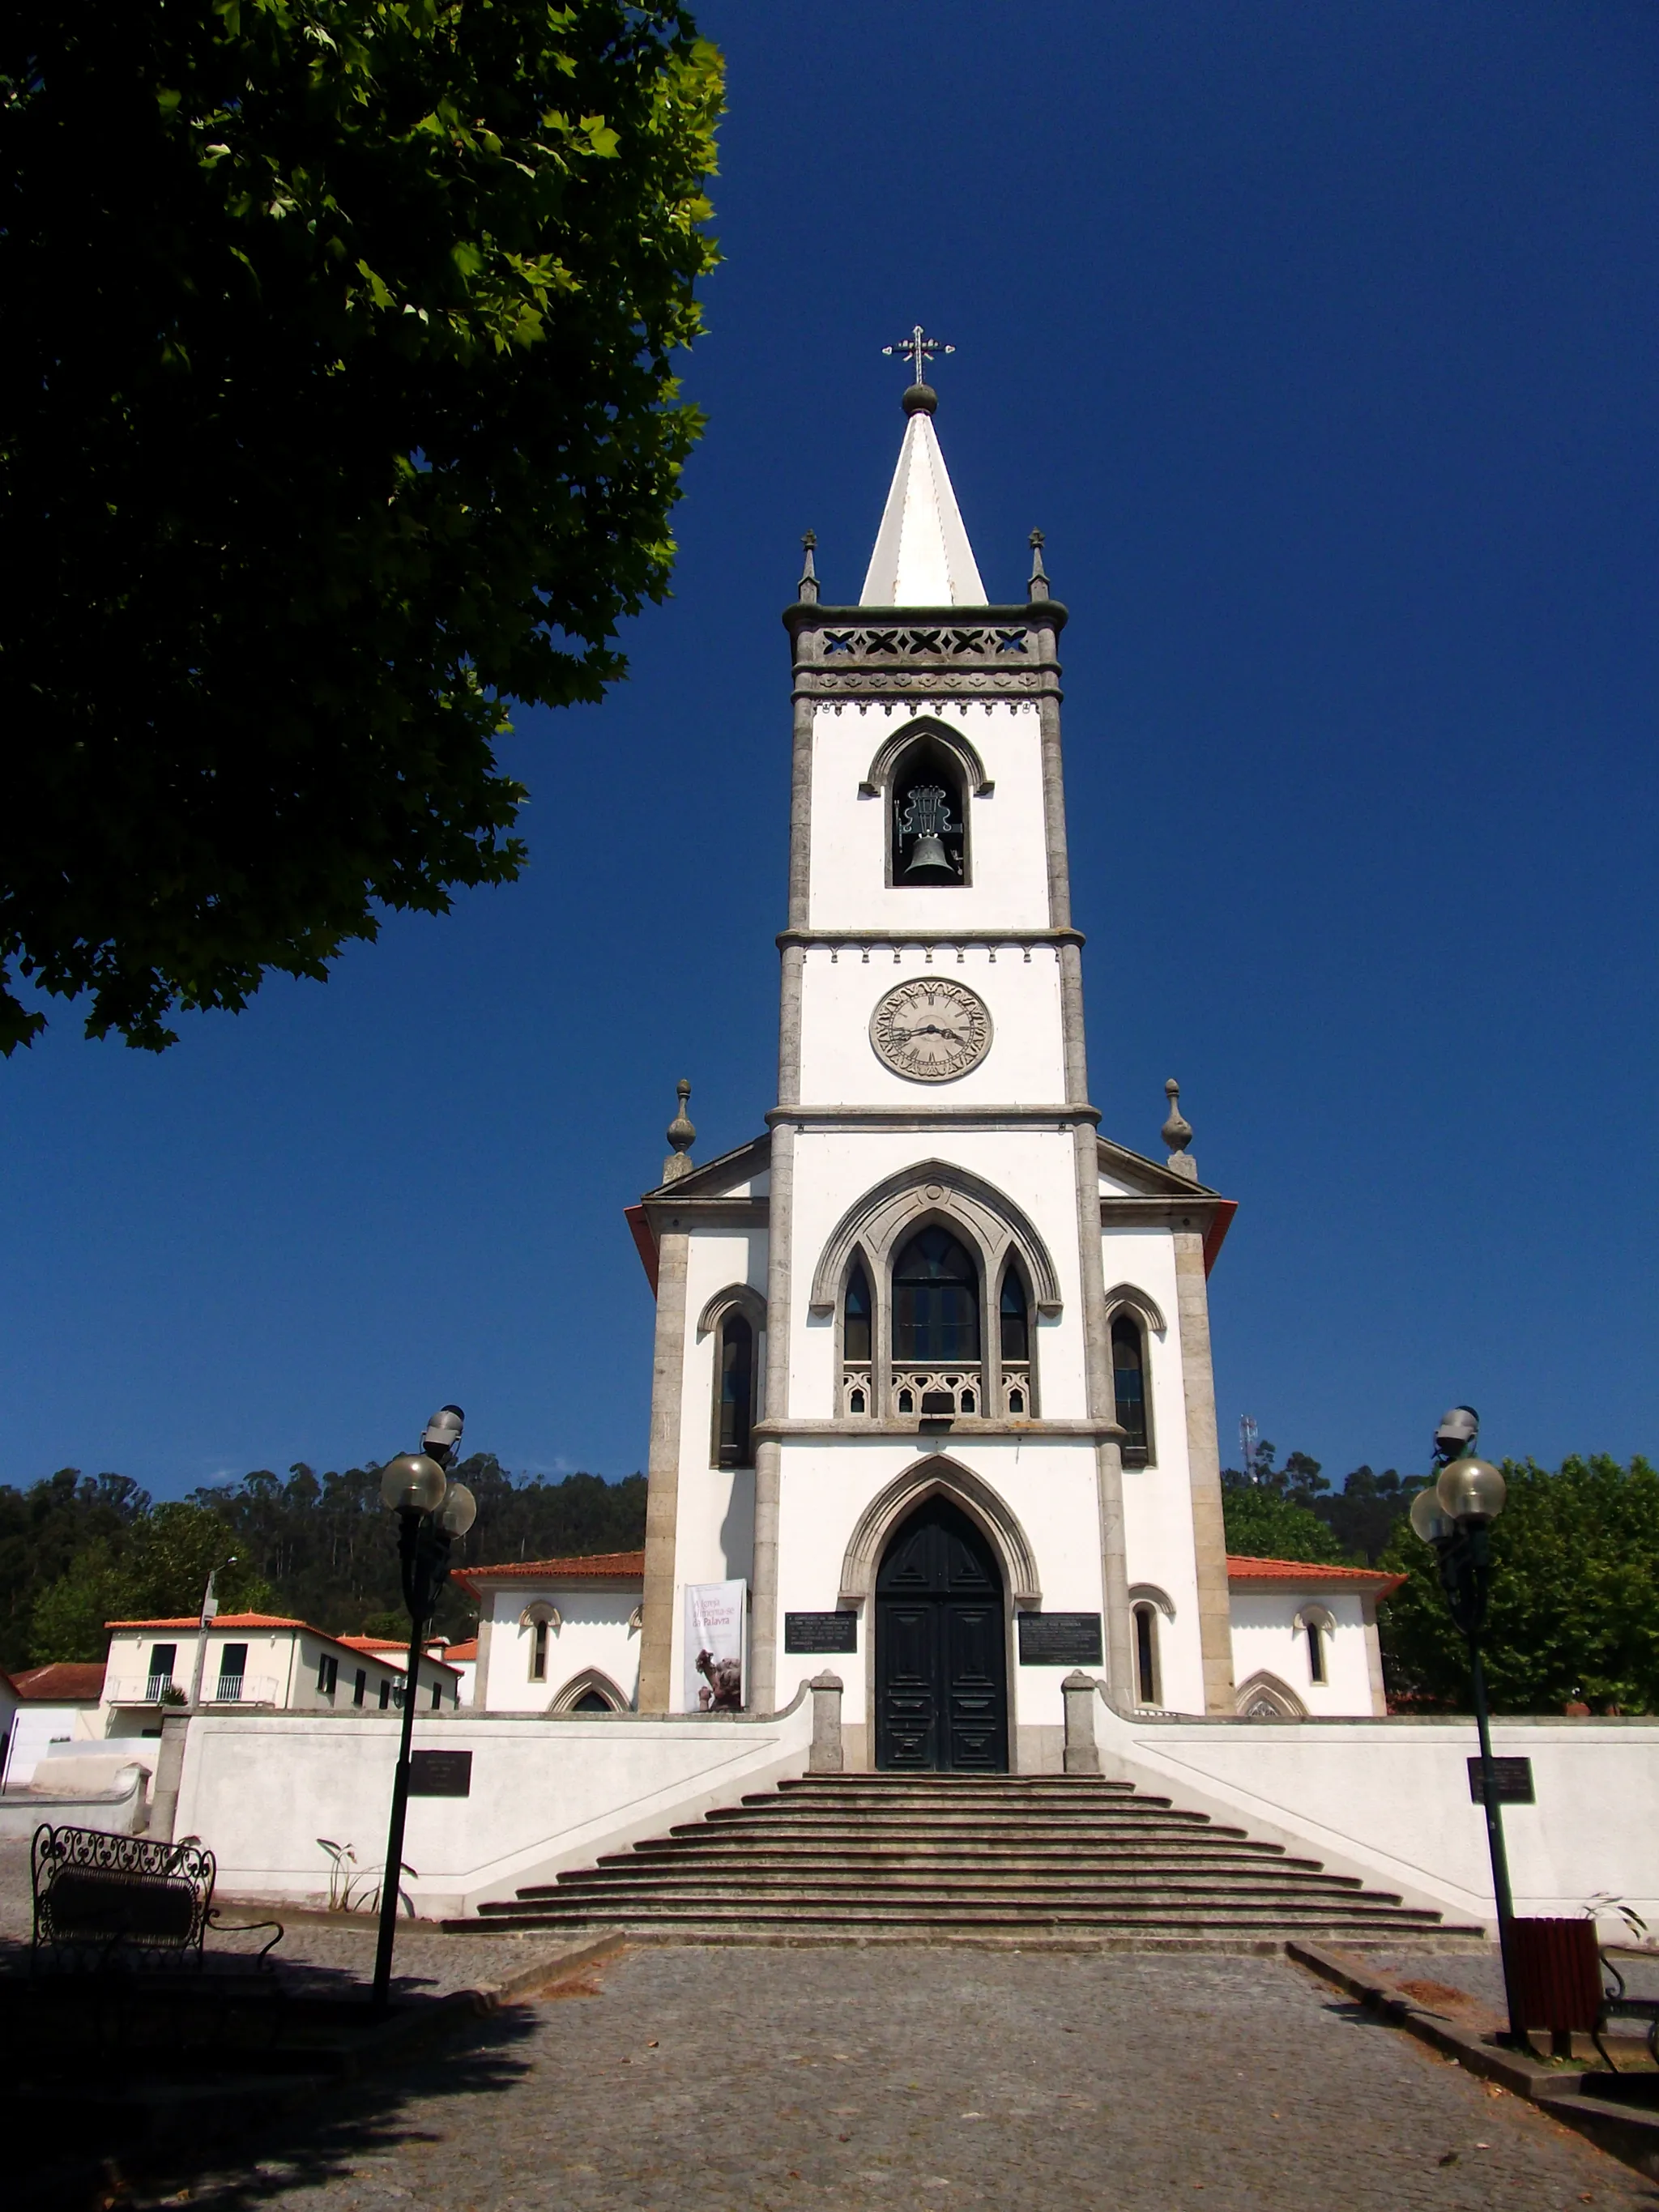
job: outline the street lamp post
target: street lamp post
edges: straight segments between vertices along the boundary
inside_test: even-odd
[[[1517,1999],[1514,1954],[1514,1911],[1492,1743],[1480,1637],[1487,1616],[1491,1575],[1490,1524],[1504,1510],[1507,1486],[1498,1468],[1474,1455],[1480,1419],[1471,1407],[1458,1406],[1443,1416],[1435,1437],[1433,1486],[1419,1492],[1409,1510],[1413,1530],[1437,1553],[1440,1579],[1454,1623],[1467,1639],[1479,1742],[1481,1793],[1486,1824],[1511,2045],[1525,2049],[1526,2037]]]
[[[192,1714],[199,1711],[209,1632],[217,1615],[218,1603],[216,1586],[216,1572],[223,1570],[216,1569],[210,1571],[199,1613],[198,1638],[187,1710]],[[225,1568],[238,1563],[237,1555],[231,1555],[222,1563]]]
[[[451,1404],[432,1417],[422,1437],[421,1453],[398,1455],[383,1468],[380,1492],[384,1506],[398,1514],[403,1595],[411,1625],[402,1711],[400,1744],[380,1891],[379,1929],[372,2000],[374,2011],[385,2011],[389,2002],[420,1662],[435,1601],[447,1576],[450,1546],[470,1529],[477,1515],[477,1502],[466,1485],[447,1479],[447,1469],[454,1463],[465,1420],[461,1409]]]

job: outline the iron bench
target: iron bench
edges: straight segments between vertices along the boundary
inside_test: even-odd
[[[1632,2020],[1647,2022],[1647,2047],[1656,2063],[1659,2065],[1659,1997],[1638,1997],[1627,1995],[1625,1977],[1613,1960],[1613,1952],[1653,1960],[1654,1953],[1633,1946],[1609,1945],[1600,1949],[1601,1966],[1608,1981],[1603,1989],[1600,2009],[1593,2037],[1596,2049],[1611,2072],[1618,2071],[1601,2038],[1614,2020]]]
[[[191,1838],[176,1844],[76,1827],[43,1825],[33,1834],[31,1854],[33,1925],[32,1960],[46,1951],[71,1960],[95,1954],[94,1963],[106,1966],[121,1951],[201,1966],[206,1934],[275,1931],[258,1954],[258,1966],[270,1969],[270,1954],[284,1933],[281,1923],[222,1923],[211,1900],[216,1870],[214,1854]]]

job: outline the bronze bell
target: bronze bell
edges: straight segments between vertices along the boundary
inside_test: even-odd
[[[907,879],[930,883],[955,881],[955,875],[939,836],[931,834],[918,838],[915,849],[903,872]]]
[[[912,791],[899,818],[900,834],[915,837],[915,847],[903,871],[904,880],[921,884],[953,883],[958,878],[942,842],[942,834],[952,829],[945,791],[934,787],[921,786]]]

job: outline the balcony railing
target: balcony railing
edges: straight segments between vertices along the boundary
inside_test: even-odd
[[[275,1679],[221,1674],[210,1687],[204,1685],[203,1697],[204,1704],[273,1706],[278,1703],[278,1686]]]
[[[942,1417],[975,1416],[983,1411],[982,1370],[976,1362],[945,1370],[894,1369],[891,1383],[894,1410],[897,1416]]]
[[[1003,1359],[990,1402],[987,1401],[984,1364],[976,1362],[939,1368],[894,1367],[890,1381],[890,1402],[894,1418],[981,1418],[997,1410],[996,1399],[1000,1394],[1001,1415],[1018,1419],[1035,1417],[1031,1362]],[[871,1417],[880,1411],[872,1363],[848,1361],[842,1365],[839,1410],[843,1418]]]
[[[844,1364],[841,1395],[841,1410],[843,1415],[855,1417],[868,1416],[875,1411],[872,1367],[869,1362],[848,1362]]]
[[[106,1699],[111,1705],[153,1705],[179,1703],[186,1694],[183,1688],[174,1683],[169,1675],[153,1674],[114,1680],[106,1685]]]
[[[116,1679],[107,1685],[106,1694],[109,1705],[132,1706],[163,1706],[181,1705],[187,1700],[188,1687],[167,1676],[152,1675]],[[202,1695],[203,1705],[276,1705],[279,1701],[279,1686],[274,1679],[222,1674],[204,1683]]]

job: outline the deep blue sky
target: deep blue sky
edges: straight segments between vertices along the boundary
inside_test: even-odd
[[[324,986],[271,985],[246,1015],[191,1019],[163,1059],[82,1042],[74,1015],[0,1071],[5,1141],[3,1480],[116,1468],[167,1494],[256,1466],[343,1465],[405,1446],[441,1399],[468,1407],[468,1441],[519,1469],[630,1471],[645,1455],[652,1306],[620,1210],[656,1177],[677,1076],[691,1076],[701,1158],[753,1134],[771,1101],[789,732],[783,605],[811,525],[830,596],[857,592],[901,434],[900,377],[878,349],[919,318],[960,348],[938,371],[940,431],[988,588],[1016,594],[1034,524],[1067,605],[1067,793],[1096,1097],[1112,1134],[1154,1151],[1166,1074],[1181,1077],[1201,1173],[1242,1202],[1212,1289],[1223,1442],[1243,1412],[1338,1475],[1362,1460],[1413,1468],[1444,1403],[1472,1399],[1495,1452],[1659,1449],[1654,1279],[1654,757],[1659,534],[1659,12],[1643,2],[1063,4],[864,1],[818,11],[714,1],[700,15],[731,64],[708,336],[687,371],[711,426],[690,473],[675,600],[635,626],[632,679],[597,711],[524,718],[509,757],[533,788],[529,875],[437,922],[395,921]]]

